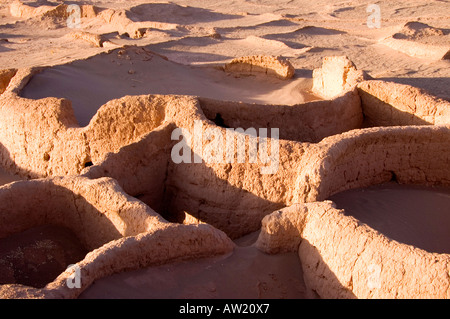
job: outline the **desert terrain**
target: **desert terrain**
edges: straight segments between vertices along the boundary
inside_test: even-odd
[[[297,299],[334,298],[450,298],[450,291],[450,21],[450,1],[314,1],[218,0],[128,1],[31,1],[5,0],[0,2],[0,297],[4,298]],[[276,173],[267,175],[261,172],[262,163],[207,163],[177,163],[173,161],[174,129],[194,128],[200,122],[207,128],[225,131],[231,127],[279,129],[279,161]],[[81,267],[81,288],[66,287],[69,263]],[[276,139],[271,134],[272,161]],[[374,273],[381,279],[372,285]],[[420,276],[420,269],[431,273]],[[209,144],[203,141],[204,153]]]

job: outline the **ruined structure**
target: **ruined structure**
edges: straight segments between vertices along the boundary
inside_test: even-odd
[[[327,99],[290,106],[219,101],[194,96],[158,95],[128,96],[110,101],[101,107],[86,127],[79,127],[69,100],[53,98],[33,100],[20,97],[19,93],[36,70],[19,70],[4,77],[5,89],[0,98],[0,163],[5,170],[33,180],[16,182],[0,187],[0,239],[33,227],[51,224],[70,228],[89,252],[78,264],[82,274],[82,288],[69,290],[65,282],[72,274],[68,269],[43,288],[32,288],[12,281],[0,287],[1,297],[75,298],[96,279],[118,272],[186,258],[197,258],[230,252],[235,244],[230,240],[262,228],[256,245],[265,252],[298,251],[307,285],[324,298],[449,298],[449,255],[431,253],[394,241],[346,216],[324,199],[345,189],[367,186],[396,178],[397,182],[450,186],[450,104],[409,86],[366,79],[345,56],[325,59],[322,69],[314,72],[314,89]],[[179,141],[172,133],[178,128],[193,132],[196,123],[201,123],[203,132],[212,129],[226,137],[231,128],[280,128],[278,157],[271,153],[270,160],[215,162],[203,157],[200,164],[192,160],[174,164],[172,150]],[[367,268],[370,264],[381,265],[382,288],[367,289]],[[212,142],[226,149],[228,141],[215,137],[212,141],[202,140],[198,149],[192,146],[192,156],[201,156]],[[250,137],[234,129],[228,136],[236,150],[239,139],[244,140],[247,157],[251,146]],[[275,174],[264,174],[261,168],[274,163],[278,164]],[[265,141],[259,135],[258,146]],[[269,135],[268,144],[276,143]]]
[[[268,75],[272,75],[282,79],[288,79],[292,78],[295,72],[294,68],[289,61],[281,57],[263,56],[248,56],[234,59],[225,65],[225,71],[229,72],[244,73],[263,73]]]

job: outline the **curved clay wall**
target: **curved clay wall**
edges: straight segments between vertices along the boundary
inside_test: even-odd
[[[371,128],[351,131],[327,138],[309,149],[302,160],[304,164],[297,181],[298,188],[294,197],[294,202],[309,202],[323,200],[334,194],[347,189],[363,187],[396,179],[400,183],[450,185],[450,148],[450,129],[445,126],[406,126],[405,127]]]
[[[187,128],[192,126],[194,120],[206,120],[197,98],[188,96],[160,95],[128,96],[110,101],[102,106],[86,127],[79,128],[69,100],[54,98],[46,98],[35,100],[19,97],[18,94],[33,74],[40,70],[19,70],[4,93],[0,97],[0,114],[2,121],[0,128],[0,143],[2,143],[1,163],[8,171],[30,178],[34,178],[72,174],[78,174],[88,165],[99,163],[108,152],[117,152],[121,147],[135,142],[164,122],[174,122],[178,127]],[[312,104],[308,103],[290,107],[278,106],[265,107],[266,111],[259,114],[261,119],[266,112],[271,120],[247,122],[242,124],[256,124],[255,128],[264,127],[279,127],[282,136],[308,141],[320,139],[329,134],[335,134],[353,128],[360,128],[362,121],[359,98],[354,91],[332,101],[323,101]],[[283,122],[277,119],[280,115],[283,120],[295,115],[301,118],[302,125],[288,128]],[[245,110],[238,111],[234,103],[220,102],[221,107],[225,104],[235,111],[234,117],[242,116],[245,122]],[[209,114],[217,102],[203,102],[203,107]],[[247,110],[253,114],[263,106],[249,105]],[[320,111],[324,111],[328,116],[322,117]]]
[[[86,247],[92,250],[110,241],[125,236],[130,236],[150,230],[165,221],[147,206],[124,194],[115,181],[109,178],[103,178],[92,180],[81,177],[56,177],[51,179],[23,181],[5,185],[0,193],[0,238],[40,225],[52,224],[66,227],[73,230]]]
[[[429,94],[424,90],[407,85],[390,82],[372,80],[362,82],[357,85],[361,101],[366,126],[384,126],[407,125],[427,125],[431,124],[440,125],[450,125],[450,102],[440,99]]]
[[[42,289],[6,285],[0,286],[0,295],[6,297],[55,297],[74,298],[96,279],[117,272],[182,258],[199,257],[230,252],[234,247],[229,237],[238,237],[258,229],[264,216],[287,205],[291,206],[264,218],[259,246],[269,252],[298,249],[308,284],[323,297],[373,297],[448,296],[448,254],[432,254],[390,240],[333,208],[330,203],[295,204],[323,200],[338,192],[394,179],[402,183],[450,185],[450,129],[445,104],[425,112],[432,103],[410,111],[415,116],[440,125],[382,127],[361,129],[361,96],[365,116],[379,126],[377,106],[382,98],[384,84],[368,81],[334,99],[291,106],[271,106],[217,101],[189,96],[160,95],[130,96],[108,102],[101,107],[87,127],[78,127],[69,100],[50,98],[32,100],[17,96],[34,70],[18,70],[0,97],[0,163],[10,171],[31,178],[54,175],[84,174],[84,177],[59,177],[9,184],[0,188],[1,214],[0,236],[7,236],[37,225],[59,223],[70,228],[93,250],[78,264],[83,278],[81,291],[68,288],[65,281],[71,274],[67,271]],[[280,137],[276,171],[264,175],[261,159],[254,163],[208,163],[204,155],[202,163],[174,163],[171,152],[178,141],[171,139],[175,128],[193,130],[197,123],[226,137],[226,127],[280,128]],[[382,290],[367,290],[367,266],[382,264]],[[393,109],[411,105],[400,98],[383,102],[394,113]],[[199,223],[183,225],[166,222],[156,213],[180,223],[192,215]],[[398,125],[413,123],[392,116],[387,123]],[[203,151],[212,145],[204,140],[199,144]],[[234,132],[235,148],[242,133]],[[411,100],[421,101],[421,95],[415,95]],[[368,93],[361,93],[365,85],[369,85]]]
[[[450,255],[431,253],[409,245],[403,244],[388,238],[352,217],[344,215],[343,211],[334,208],[331,201],[296,204],[266,217],[263,221],[262,231],[256,245],[265,252],[272,253],[282,251],[298,251],[302,266],[305,283],[323,298],[439,298],[445,299],[450,297],[450,281],[448,274],[450,267]]]
[[[119,152],[108,154],[103,162],[86,169],[83,175],[90,178],[96,178],[107,176],[114,178],[127,193],[143,201],[165,217],[173,221],[182,222],[187,213],[201,221],[206,222],[224,231],[231,237],[239,237],[259,228],[262,217],[276,209],[282,207],[294,190],[292,181],[295,176],[294,172],[299,169],[298,164],[307,144],[281,140],[278,155],[279,164],[273,174],[263,174],[261,161],[254,163],[210,163],[204,157],[201,163],[175,163],[171,157],[171,150],[176,142],[170,139],[176,125],[168,123],[151,132],[135,143],[121,148]],[[204,133],[207,129],[217,129],[225,137],[226,129],[217,127],[206,120],[202,124]],[[239,133],[235,132],[231,135],[234,140],[235,150],[237,145]],[[250,144],[246,142],[245,149],[247,156]],[[202,145],[203,151],[208,144],[206,140]]]
[[[192,130],[196,120],[201,121],[204,129],[220,129],[224,137],[227,131],[207,119],[221,110],[226,123],[231,127],[241,127],[268,128],[279,128],[281,138],[304,141],[317,141],[326,136],[361,127],[362,120],[360,101],[355,89],[329,101],[320,101],[290,106],[269,106],[217,101],[185,96],[128,96],[110,101],[102,106],[86,127],[79,128],[74,117],[70,101],[62,99],[50,98],[35,100],[18,97],[21,88],[25,86],[33,71],[20,70],[0,100],[0,112],[7,123],[14,125],[0,125],[1,155],[2,165],[10,171],[29,178],[57,175],[80,174],[91,164],[91,169],[86,176],[93,178],[108,176],[115,178],[127,193],[140,199],[165,216],[172,216],[175,220],[183,219],[185,212],[199,219],[213,224],[234,237],[258,229],[262,217],[285,203],[291,195],[291,170],[296,168],[306,143],[281,140],[279,160],[274,174],[261,174],[261,163],[234,163],[226,164],[204,163],[188,163],[174,164],[170,157],[171,148],[177,142],[171,140],[170,133],[177,127]],[[203,149],[207,148],[208,142],[204,140]],[[248,154],[248,143],[244,149]],[[222,195],[217,197],[219,188]],[[262,181],[255,185],[254,180]],[[237,140],[236,133],[232,136]],[[217,216],[217,211],[223,212]]]
[[[262,222],[262,230],[256,246],[268,253],[277,253],[281,251],[299,251],[306,284],[324,298],[448,298],[450,294],[450,281],[448,275],[450,267],[450,255],[433,253],[392,240],[352,217],[344,215],[343,211],[335,209],[332,202],[316,202],[327,198],[333,194],[347,189],[362,187],[390,180],[394,175],[398,182],[434,185],[450,185],[450,128],[443,126],[411,126],[407,127],[373,128],[353,131],[326,138],[308,151],[304,158],[305,165],[299,176],[296,202],[308,202],[304,204],[295,204],[266,216]],[[376,283],[372,282],[376,273]]]
[[[245,129],[250,127],[257,128],[280,128],[280,139],[307,142],[318,142],[325,137],[344,132],[349,130],[361,128],[363,119],[360,99],[356,90],[351,90],[346,92],[339,96],[329,100],[316,101],[308,102],[296,105],[264,105],[239,102],[226,102],[203,98],[199,98],[201,107],[205,115],[208,119],[213,120],[220,114],[223,124],[227,127],[236,128],[241,127]]]
[[[19,90],[10,84],[7,90],[0,98],[0,115],[2,119],[0,126],[0,143],[2,144],[1,161],[2,166],[14,173],[31,178],[72,174],[79,174],[83,168],[94,163],[98,163],[109,152],[118,151],[121,147],[132,143],[161,124],[164,120],[166,105],[171,103],[177,98],[170,96],[128,96],[115,100],[110,101],[101,107],[88,126],[80,128],[74,116],[70,101],[64,99],[50,98],[35,100],[18,97],[16,93]],[[14,79],[16,86],[22,86],[31,77],[29,73],[21,74],[23,80]]]
[[[168,223],[146,205],[125,194],[114,180],[107,178],[91,180],[86,177],[60,177],[13,183],[0,187],[0,239],[39,225],[55,225],[64,226],[72,230],[91,252],[75,265],[79,267],[81,279],[81,288],[69,288],[65,281],[73,274],[69,269],[41,289],[33,288],[14,284],[0,286],[0,298],[75,298],[95,280],[118,272],[181,259],[210,256],[230,252],[234,246],[231,240],[222,232],[208,225],[181,225]]]

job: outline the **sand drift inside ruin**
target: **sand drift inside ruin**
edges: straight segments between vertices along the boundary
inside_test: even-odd
[[[30,286],[37,288],[42,288],[53,280],[70,265],[82,260],[89,250],[83,246],[80,241],[73,232],[66,228],[49,225],[31,228],[21,233],[15,234],[0,240],[1,247],[0,254],[1,284],[20,284]]]
[[[219,68],[186,66],[169,61],[160,56],[154,54],[145,48],[122,50],[113,50],[109,53],[102,54],[88,59],[46,69],[34,76],[20,94],[26,98],[38,99],[48,97],[56,97],[69,99],[72,103],[77,120],[81,126],[86,126],[99,108],[108,101],[128,95],[159,94],[191,95],[227,101],[237,101],[270,104],[282,104],[291,105],[312,100],[320,100],[320,98],[310,92],[312,83],[310,78],[298,78],[288,81],[256,74],[248,74],[244,77],[237,74],[229,74]]]
[[[446,188],[434,188],[409,185],[401,185],[393,183],[378,185],[360,189],[354,189],[333,195],[329,199],[336,203],[338,209],[345,209],[345,214],[354,217],[390,238],[400,242],[418,247],[430,252],[450,254],[450,190]]]

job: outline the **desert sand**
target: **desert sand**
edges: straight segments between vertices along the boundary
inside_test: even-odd
[[[414,185],[402,185],[391,183],[376,185],[367,188],[350,190],[331,196],[329,199],[336,203],[337,208],[344,209],[346,213],[354,217],[378,231],[395,240],[421,248],[427,251],[438,253],[450,253],[450,248],[448,239],[450,221],[450,194],[448,189],[432,188]]]
[[[196,1],[70,1],[78,5],[68,10],[69,2],[4,0],[0,4],[0,273],[0,296],[4,298],[341,298],[450,298],[450,231],[450,3],[446,1],[378,1],[380,27],[370,27],[371,1]],[[194,121],[201,121],[205,128],[280,128],[280,162],[276,174],[261,174],[262,163],[191,163],[173,164],[170,151],[175,143],[170,135],[176,127],[193,128]],[[65,266],[76,262],[81,269],[82,286],[79,290],[67,288]],[[379,285],[367,284],[380,264]]]
[[[237,246],[232,253],[218,257],[173,263],[114,275],[104,280],[100,280],[78,297],[83,299],[100,298],[124,298],[185,299],[305,299],[318,298],[314,294],[310,295],[304,283],[301,269],[297,255],[293,253],[284,253],[274,256],[261,252],[253,245],[260,232],[256,232],[245,236],[236,241]]]

